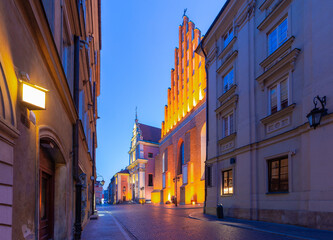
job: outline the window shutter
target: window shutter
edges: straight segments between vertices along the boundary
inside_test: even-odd
[[[231,135],[234,131],[234,123],[232,122],[234,122],[233,118],[233,114],[234,113],[230,114],[229,118],[230,124],[230,133]]]
[[[288,106],[288,87],[287,82],[289,81],[285,80],[280,83],[280,89],[281,105],[281,109],[282,109]]]
[[[270,96],[271,110],[271,114],[277,112],[277,90],[276,86],[270,89]]]
[[[288,29],[287,19],[286,19],[279,25],[278,30],[278,41],[280,47],[287,39],[287,27]]]

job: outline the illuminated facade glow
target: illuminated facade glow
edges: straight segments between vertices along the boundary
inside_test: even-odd
[[[195,50],[200,42],[201,38],[201,34],[200,30],[196,28],[193,22],[189,20],[187,16],[183,16],[183,24],[179,28],[179,47],[174,50],[174,59],[175,65],[174,69],[171,69],[171,86],[168,90],[168,100],[164,110],[164,120],[162,123],[162,129],[161,136],[162,138],[174,128],[199,102],[204,99],[206,84],[205,59],[201,56],[195,53]]]
[[[168,101],[164,108],[164,118],[159,149],[159,154],[155,160],[155,171],[154,198],[151,199],[156,203],[202,204],[205,198],[204,194],[205,182],[203,170],[205,162],[201,158],[206,155],[206,149],[200,145],[206,145],[205,139],[206,127],[206,99],[205,95],[206,85],[206,80],[205,63],[204,58],[196,54],[195,51],[201,39],[200,30],[195,27],[194,23],[184,16],[182,24],[179,28],[179,47],[175,49],[174,55],[175,68],[171,70],[171,86],[168,90]]]

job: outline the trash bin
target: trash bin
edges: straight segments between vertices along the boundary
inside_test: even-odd
[[[222,204],[218,204],[217,207],[217,216],[219,219],[224,218],[223,209],[223,208]]]

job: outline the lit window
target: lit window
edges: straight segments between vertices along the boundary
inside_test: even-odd
[[[268,38],[268,54],[270,55],[272,53],[279,47],[287,40],[287,35],[288,27],[287,18],[284,20],[276,27],[269,33]]]
[[[270,86],[269,92],[270,112],[270,114],[272,114],[287,107],[288,105],[288,96],[289,92],[288,87],[288,79],[286,79],[282,81],[271,87]]]
[[[230,170],[224,171],[222,173],[223,183],[222,190],[222,195],[229,195],[233,194],[233,173],[231,168]]]
[[[287,192],[288,190],[288,160],[287,156],[284,157],[268,161],[268,165],[269,187],[269,192]]]
[[[234,36],[233,28],[231,28],[223,37],[223,48],[224,48],[230,43]]]
[[[230,113],[230,114],[222,118],[223,130],[223,137],[226,137],[233,133],[234,133],[234,118],[233,113]]]
[[[232,68],[223,78],[223,93],[224,93],[229,90],[234,83],[234,72]]]

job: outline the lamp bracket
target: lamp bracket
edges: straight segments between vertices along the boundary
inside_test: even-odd
[[[322,109],[325,109],[326,103],[326,96],[323,96],[321,99],[318,94],[315,98],[314,96],[313,102],[315,106],[316,109],[317,107],[318,101],[321,103]]]

